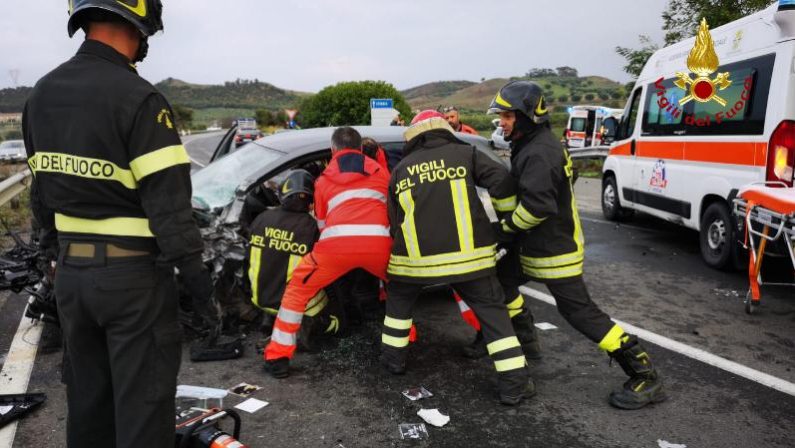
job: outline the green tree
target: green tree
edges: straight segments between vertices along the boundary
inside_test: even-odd
[[[572,94],[571,96],[571,100],[574,102],[579,102],[582,98],[583,97],[579,94]]]
[[[191,129],[193,124],[193,120],[194,112],[193,110],[184,106],[177,104],[173,104],[172,109],[174,114],[174,118],[177,129]]]
[[[612,99],[617,100],[621,99],[624,97],[624,93],[620,90],[615,90],[611,92],[610,95]]]
[[[665,45],[669,45],[695,35],[700,21],[705,18],[711,29],[733,21],[763,9],[775,2],[770,0],[670,0],[668,6],[662,15],[663,21],[663,28],[666,32],[665,37]]]
[[[659,47],[657,44],[653,43],[649,37],[645,35],[640,35],[639,40],[642,47],[638,49],[618,46],[614,49],[617,53],[626,59],[627,63],[624,67],[624,71],[629,74],[635,79],[639,76],[646,62]]]
[[[561,66],[563,67],[558,67],[556,68],[558,76],[562,77],[566,77],[577,78],[578,76],[578,72],[575,68],[567,66]]]
[[[307,127],[338,126],[351,125],[366,125],[370,123],[370,98],[393,98],[394,106],[404,118],[410,117],[411,109],[402,94],[392,85],[383,81],[361,81],[359,82],[343,82],[322,89],[319,93],[304,100],[301,104],[302,126]]]
[[[557,98],[558,102],[562,103],[568,100],[568,96],[566,95],[559,95]]]
[[[598,94],[600,100],[605,101],[609,100],[610,98],[610,93],[606,91],[600,91]]]
[[[592,93],[588,93],[584,96],[586,101],[592,101],[595,99],[595,95]]]

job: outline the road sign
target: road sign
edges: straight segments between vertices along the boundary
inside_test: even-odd
[[[393,103],[393,99],[390,98],[386,99],[370,99],[370,109],[393,109],[394,104]]]

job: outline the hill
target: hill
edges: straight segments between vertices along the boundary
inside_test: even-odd
[[[26,100],[32,89],[31,87],[18,87],[16,88],[12,88],[0,89],[0,113],[15,113],[22,112]]]
[[[229,108],[278,109],[295,106],[306,93],[289,91],[258,80],[239,80],[224,83],[224,85],[206,85],[192,84],[176,79],[169,78],[156,84],[157,88],[165,95],[169,102],[196,109],[213,108]]]
[[[431,83],[402,91],[413,109],[435,108],[441,105],[445,106],[454,105],[462,109],[473,111],[484,111],[488,106],[501,86],[511,80],[525,79],[536,82],[543,88],[548,103],[558,107],[586,103],[622,106],[626,96],[623,84],[598,76],[575,77],[571,76],[547,76],[543,77],[532,77],[496,78],[477,83],[465,81],[454,81]]]

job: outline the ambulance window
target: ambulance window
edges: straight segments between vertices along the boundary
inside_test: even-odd
[[[585,131],[586,121],[586,119],[582,117],[575,117],[577,118],[572,118],[571,122],[571,126],[570,130],[574,132],[581,132]]]
[[[626,119],[622,119],[619,135],[615,139],[622,140],[631,137],[634,131],[637,119],[638,111],[640,104],[642,89],[640,87],[634,91],[629,111],[625,115]]]
[[[689,117],[685,119],[685,127],[687,135],[759,135],[763,133],[773,68],[775,60],[775,53],[722,66],[710,77],[714,79],[718,73],[728,72],[731,85],[721,90],[718,85],[716,93],[726,104],[721,104],[714,99],[706,102],[692,101],[685,106],[684,113]]]
[[[642,125],[642,131],[643,135],[653,135],[657,136],[670,135],[674,135],[675,131],[680,131],[682,128],[682,122],[683,114],[678,102],[684,95],[683,91],[674,86],[674,79],[668,79],[658,83],[652,83],[647,86],[645,109]],[[664,90],[659,89],[659,85],[664,86]],[[664,94],[659,95],[660,91]]]

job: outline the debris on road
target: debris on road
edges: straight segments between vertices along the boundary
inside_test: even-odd
[[[664,440],[659,439],[657,440],[659,447],[660,448],[686,448],[688,447],[684,444],[676,444],[668,442]]]
[[[433,396],[433,394],[422,386],[418,387],[412,387],[408,389],[403,391],[402,394],[407,398],[412,401],[416,401],[424,398],[428,398]]]
[[[448,415],[441,414],[438,409],[420,409],[416,414],[423,419],[427,423],[437,427],[442,427],[448,423],[449,423],[450,419]]]
[[[739,298],[745,296],[745,290],[741,294],[739,291],[731,289],[714,288],[712,291],[717,295],[725,297]]]
[[[30,412],[42,404],[47,398],[45,394],[41,393],[33,393],[29,394],[22,394],[0,395],[0,428],[13,421],[23,417]]]
[[[254,398],[250,398],[235,406],[235,408],[239,409],[252,414],[265,407],[269,405],[270,403],[260,400]]]
[[[228,392],[246,398],[258,390],[262,389],[262,386],[253,385],[246,383],[241,383],[229,389],[228,388]]]
[[[192,407],[196,407],[204,409],[219,408],[223,408],[223,399],[229,394],[226,390],[214,388],[186,385],[178,385],[177,390],[176,397],[181,406],[177,406],[184,409]]]
[[[190,358],[192,362],[222,361],[239,358],[242,354],[243,348],[242,338],[234,336],[222,335],[216,337],[212,337],[195,342],[190,349]]]
[[[399,425],[399,430],[401,439],[404,440],[410,439],[414,440],[427,439],[429,435],[426,428],[424,423],[405,423]]]
[[[543,331],[558,329],[558,327],[553,324],[546,322],[541,322],[539,323],[535,323],[536,328],[537,328]]]

